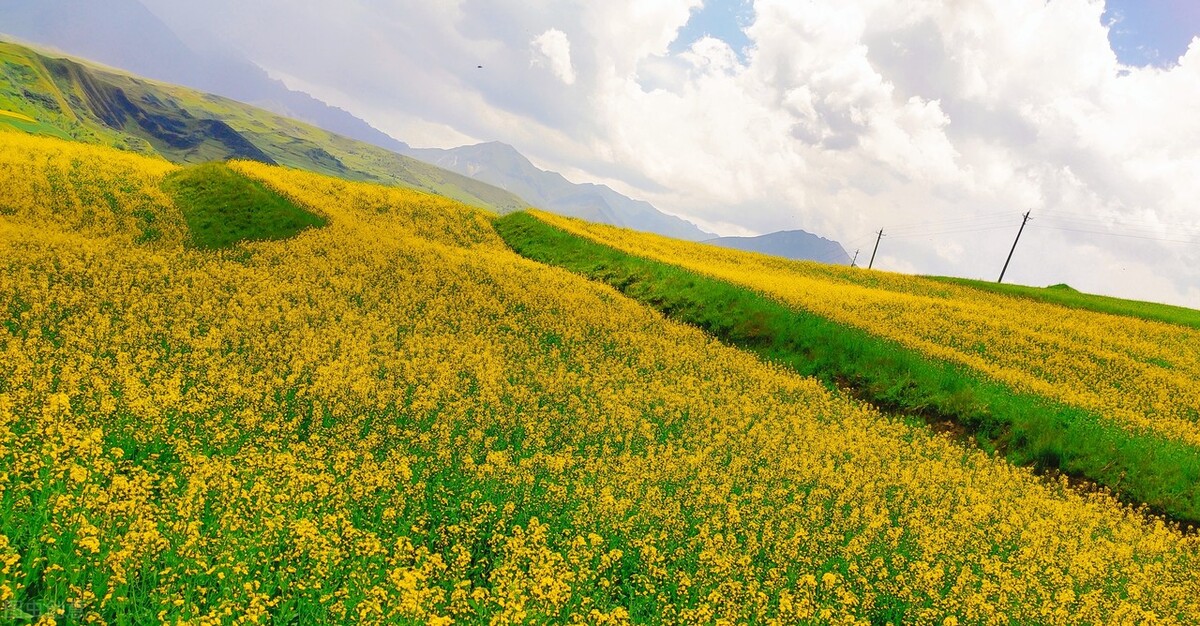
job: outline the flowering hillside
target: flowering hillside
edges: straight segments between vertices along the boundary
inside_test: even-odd
[[[969,367],[1013,387],[1097,412],[1137,433],[1152,433],[1200,446],[1200,329],[1058,306],[912,276],[788,260],[694,244],[538,212],[538,218],[563,229],[631,253],[671,263],[761,291],[781,301],[898,342],[929,355]]]
[[[249,163],[230,166],[328,222],[284,240],[239,243],[232,251],[190,247],[186,219],[159,186],[176,166],[108,150],[0,132],[0,607],[14,621],[120,623],[842,623],[846,624],[1195,623],[1200,617],[1198,541],[1095,494],[1087,495],[905,423],[731,347],[575,275],[519,258],[493,232],[490,215],[443,198]],[[1187,369],[1190,357],[1164,355]]]

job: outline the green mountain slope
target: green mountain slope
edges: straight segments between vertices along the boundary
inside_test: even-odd
[[[183,86],[261,107],[280,115],[304,121],[331,132],[406,155],[407,146],[346,111],[329,105],[303,92],[292,90],[236,50],[220,42],[209,42],[199,48],[189,45],[139,0],[6,0],[0,3],[0,32],[13,36],[14,41],[49,47],[75,57],[89,59],[145,78]]]
[[[396,185],[435,193],[502,213],[526,207],[527,203],[512,193],[435,166],[222,97],[130,76],[121,72],[66,58],[59,58],[15,44],[0,41],[0,125],[148,154],[157,154],[173,162],[187,164],[234,158],[274,163],[348,179]]]

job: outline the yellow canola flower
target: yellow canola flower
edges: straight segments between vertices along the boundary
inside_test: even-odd
[[[562,229],[628,253],[673,264],[761,292],[784,303],[897,342],[928,355],[963,365],[1023,392],[1029,392],[1092,411],[1135,432],[1151,432],[1200,446],[1200,384],[1200,330],[1164,323],[1074,309],[939,282],[920,277],[791,260],[682,241],[538,212],[536,217]]]
[[[74,622],[117,623],[154,616],[162,623],[316,622],[321,623],[876,623],[899,616],[907,623],[1140,623],[1186,624],[1200,621],[1198,540],[1129,510],[1103,494],[1083,494],[902,423],[664,318],[607,288],[515,256],[492,231],[486,214],[442,198],[249,163],[232,165],[331,221],[288,240],[243,244],[235,255],[189,250],[178,212],[156,187],[172,166],[136,156],[0,132],[0,534],[0,600],[69,607]],[[133,207],[152,211],[166,234],[148,242]]]

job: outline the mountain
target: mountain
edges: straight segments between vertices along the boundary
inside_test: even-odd
[[[14,126],[23,130],[161,156],[176,163],[194,163],[233,158],[251,159],[309,170],[351,180],[371,181],[428,191],[503,213],[521,209],[529,205],[514,194],[476,180],[358,140],[352,139],[230,99],[149,80],[75,60],[42,53],[24,46],[0,42],[0,126]]]
[[[394,151],[404,148],[404,144],[345,111],[327,104],[305,93],[289,89],[282,82],[272,79],[263,69],[232,51],[218,48],[200,51],[189,47],[163,22],[136,0],[3,0],[0,4],[0,32],[16,38],[128,71],[140,76],[185,86],[259,106],[281,115],[307,122],[334,133]]]
[[[0,31],[13,37],[89,59],[148,78],[189,87],[267,109],[277,115],[306,122],[335,134],[426,161],[436,160],[441,167],[509,191],[536,206],[567,215],[696,241],[714,236],[683,220],[664,214],[646,202],[635,201],[601,185],[572,183],[558,174],[540,170],[512,148],[503,144],[485,144],[446,150],[415,150],[350,114],[270,78],[264,70],[230,50],[218,48],[199,50],[190,47],[138,0],[0,0]],[[286,157],[278,160],[268,148],[261,154],[213,121],[182,119],[169,139],[159,130],[127,129],[121,115],[134,119],[179,118],[167,103],[132,102],[143,112],[108,113],[128,109],[125,102],[100,104],[101,121],[117,130],[132,130],[133,135],[147,140],[169,159],[187,162],[224,155],[285,163],[343,177],[379,179],[379,173],[360,166],[357,177],[335,158],[319,153],[296,155],[289,145]],[[526,203],[507,198],[490,200],[486,204],[502,211],[523,208]],[[398,178],[421,187],[463,187],[462,181],[418,184],[402,175]],[[182,144],[196,143],[200,135],[212,132],[211,140],[183,150]],[[103,98],[87,98],[93,105]],[[313,152],[310,145],[301,152]]]
[[[545,210],[590,221],[610,224],[692,241],[706,240],[713,236],[685,220],[663,213],[647,202],[631,199],[603,185],[572,183],[560,174],[539,169],[513,147],[498,141],[451,149],[407,148],[402,153],[507,190],[525,199],[533,205]]]
[[[829,264],[850,265],[851,259],[842,246],[837,242],[800,230],[776,232],[754,237],[723,237],[704,241],[708,244],[745,251],[755,252],[797,260],[811,260]]]

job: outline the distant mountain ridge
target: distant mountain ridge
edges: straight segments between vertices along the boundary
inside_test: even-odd
[[[631,199],[604,185],[572,183],[560,174],[538,168],[512,146],[497,141],[450,149],[424,148],[406,148],[402,153],[438,166],[482,181],[514,193],[536,206],[545,210],[590,221],[625,227],[692,241],[708,240],[714,236],[683,219],[663,213],[647,202]]]
[[[568,216],[696,241],[715,236],[685,220],[663,213],[647,202],[633,200],[603,185],[572,183],[558,173],[540,170],[511,146],[495,142],[449,149],[416,149],[384,133],[356,116],[288,87],[233,50],[213,49],[195,50],[137,0],[0,0],[0,32],[152,79],[184,86],[263,108],[281,116],[305,122],[338,135],[433,164],[457,174],[510,192],[508,198],[480,189],[458,198],[505,212],[531,205]],[[193,162],[207,158],[245,158],[300,167],[342,177],[388,180],[437,192],[469,186],[440,174],[381,176],[379,166],[396,167],[395,159],[372,157],[370,165],[351,166],[325,146],[276,146],[288,153],[283,155],[261,145],[263,137],[251,138],[238,123],[162,100],[121,99],[128,86],[112,88],[112,80],[104,79],[106,86],[80,99],[106,125],[135,139],[123,147],[137,149],[137,139],[147,140],[155,150],[176,161]],[[403,162],[399,169],[421,169]]]
[[[744,251],[757,252],[797,260],[808,260],[831,264],[850,265],[852,260],[840,243],[800,230],[776,232],[754,237],[724,237],[707,240],[703,243]]]

